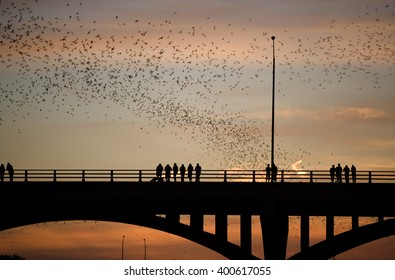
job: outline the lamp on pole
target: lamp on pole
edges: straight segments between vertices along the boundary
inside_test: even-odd
[[[122,242],[122,261],[124,258],[124,243],[125,235],[123,235]]]
[[[146,260],[146,251],[147,253],[146,246],[146,239],[143,239],[144,243],[144,260]]]
[[[275,43],[274,45],[275,36],[272,36],[271,38],[273,42],[273,74],[272,93],[272,121],[271,140],[271,166],[273,169],[274,165],[274,124],[275,112],[274,114],[275,106]],[[273,182],[273,176],[271,176],[271,182]]]

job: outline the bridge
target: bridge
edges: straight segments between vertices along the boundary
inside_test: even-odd
[[[289,216],[299,216],[301,223],[300,251],[289,259],[328,259],[360,245],[395,234],[395,171],[358,171],[357,183],[331,183],[328,171],[319,170],[303,171],[281,170],[277,183],[265,183],[264,171],[256,170],[211,170],[203,171],[199,182],[180,181],[179,177],[176,182],[153,182],[155,170],[27,170],[17,169],[12,183],[6,175],[5,181],[0,184],[0,231],[16,227],[44,222],[74,220],[87,220],[108,221],[139,225],[168,232],[193,241],[217,252],[230,259],[258,259],[252,253],[252,216],[260,216],[265,259],[285,259],[286,255],[289,223]],[[326,239],[320,243],[310,246],[310,216],[326,216]],[[229,215],[240,215],[240,246],[227,241],[228,229],[227,221]],[[340,234],[334,235],[334,219],[337,215],[352,217],[352,229]],[[215,215],[215,233],[204,232],[204,215]],[[378,222],[361,227],[359,217],[378,217]],[[190,215],[190,225],[180,223],[180,215]]]

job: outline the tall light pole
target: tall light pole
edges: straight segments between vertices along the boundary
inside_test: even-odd
[[[124,258],[124,243],[125,235],[123,235],[122,242],[122,261]]]
[[[274,131],[275,105],[275,43],[274,45],[275,36],[272,36],[271,38],[273,42],[273,75],[272,94],[272,117],[271,144],[271,166],[273,169],[274,163]],[[273,176],[271,176],[271,182],[273,182]]]
[[[146,260],[146,251],[147,253],[146,248],[146,239],[143,239],[144,243],[144,260]]]

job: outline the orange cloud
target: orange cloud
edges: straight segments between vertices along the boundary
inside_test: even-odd
[[[389,113],[383,110],[378,109],[374,108],[364,107],[345,107],[341,108],[331,109],[329,115],[329,119],[342,120],[360,120],[365,121],[386,120],[393,119],[393,116]]]
[[[285,108],[278,111],[278,116],[285,119],[298,119],[321,120],[349,121],[353,121],[386,122],[393,121],[395,117],[392,113],[382,109],[373,108],[369,107],[345,107],[341,108],[335,108],[315,110],[311,110],[296,108]]]

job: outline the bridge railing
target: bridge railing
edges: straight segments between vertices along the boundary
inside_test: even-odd
[[[151,178],[155,175],[155,171],[151,170],[136,170],[118,169],[114,170],[98,169],[87,169],[83,170],[71,169],[60,169],[56,170],[42,169],[32,169],[28,170],[16,169],[14,175],[14,181],[61,181],[111,181],[142,181],[144,176],[146,177],[143,179]]]
[[[74,182],[89,181],[118,182],[147,182],[152,180],[156,175],[155,170],[147,169],[116,169],[112,170],[106,169],[87,169],[83,170],[75,169],[60,169],[56,170],[44,169],[31,169],[27,170],[21,169],[16,169],[14,175],[14,181],[24,181],[28,182],[35,181],[61,181]],[[206,182],[266,182],[266,172],[263,170],[203,170],[199,181]],[[288,182],[319,183],[331,182],[328,170],[304,170],[300,171],[290,170],[279,170],[276,182]],[[357,171],[356,183],[395,183],[395,171]],[[179,172],[176,180],[179,182],[181,180]],[[196,175],[193,171],[193,183],[196,179]],[[344,172],[342,175],[342,182],[345,183]],[[5,181],[10,179],[6,172]],[[171,181],[174,181],[173,174],[171,172]],[[185,182],[189,180],[185,173]],[[354,182],[353,181],[350,173],[350,183]]]

